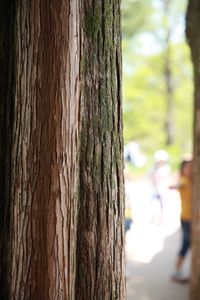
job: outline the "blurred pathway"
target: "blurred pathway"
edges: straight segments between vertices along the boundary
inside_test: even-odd
[[[126,237],[127,283],[127,300],[189,300],[189,286],[176,284],[170,281],[170,276],[172,272],[177,251],[179,247],[180,239],[179,221],[180,203],[178,193],[170,191],[166,191],[166,196],[164,200],[164,208],[161,223],[160,222],[160,214],[159,207],[151,203],[149,199],[150,192],[149,187],[147,182],[142,182],[128,183],[129,194],[132,210],[132,214],[134,221],[131,228],[127,233]],[[188,256],[184,269],[185,275],[189,274],[190,257]],[[153,219],[154,224],[150,223]]]

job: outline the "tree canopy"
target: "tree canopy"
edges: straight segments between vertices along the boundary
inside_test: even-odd
[[[185,42],[184,30],[185,26],[184,21],[185,17],[186,1],[167,1],[156,0],[152,1],[142,0],[139,1],[123,0],[122,9],[123,51],[123,91],[124,103],[123,107],[124,113],[124,135],[125,143],[135,139],[148,154],[150,154],[159,148],[165,148],[177,157],[187,152],[191,152],[192,128],[192,115],[193,111],[192,98],[192,71],[189,50]],[[166,58],[170,72],[170,78],[173,91],[173,103],[174,141],[172,145],[166,146],[166,130],[165,121],[168,115],[166,100],[166,85],[165,70]]]

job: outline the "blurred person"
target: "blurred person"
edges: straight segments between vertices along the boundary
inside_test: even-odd
[[[125,179],[125,233],[130,229],[132,222],[132,213],[130,200],[131,196],[130,198],[129,184],[130,185],[132,181],[132,177],[130,173],[129,172],[127,163],[125,163],[124,175]]]
[[[138,144],[138,143],[132,141],[125,145],[124,150],[124,157],[125,161],[129,162],[135,166],[138,167],[143,167],[145,165],[146,161],[146,157],[142,153]]]
[[[132,223],[132,219],[131,208],[129,199],[126,196],[125,203],[125,234],[130,228]]]
[[[179,190],[180,194],[181,202],[181,220],[182,238],[182,242],[181,247],[177,256],[175,266],[175,270],[171,278],[174,281],[180,283],[184,283],[188,282],[189,278],[184,278],[182,271],[182,268],[185,257],[190,247],[191,241],[191,215],[192,211],[191,207],[192,197],[191,193],[192,179],[192,160],[183,160],[180,167],[180,173],[179,180],[178,184],[169,187],[172,189],[176,189]]]
[[[170,168],[168,160],[169,160],[169,156],[167,152],[164,150],[158,150],[154,155],[154,164],[152,169],[150,173],[150,179],[152,184],[153,190],[153,192],[151,204],[158,203],[160,208],[160,215],[157,221],[155,222],[161,223],[162,216],[163,210],[163,200],[169,184],[169,177],[171,169]],[[152,220],[153,223],[156,220]]]

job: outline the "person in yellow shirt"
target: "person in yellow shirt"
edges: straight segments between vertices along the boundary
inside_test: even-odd
[[[188,278],[184,278],[182,274],[182,267],[184,260],[185,257],[190,247],[191,241],[191,218],[192,208],[191,210],[192,194],[191,189],[192,183],[192,160],[185,160],[181,163],[180,172],[180,176],[179,183],[175,186],[171,186],[170,188],[178,189],[180,193],[181,203],[181,218],[182,240],[182,245],[177,257],[175,267],[175,271],[171,278],[174,282],[184,283],[188,281]]]
[[[131,227],[132,221],[132,217],[130,204],[126,201],[125,204],[125,234]]]

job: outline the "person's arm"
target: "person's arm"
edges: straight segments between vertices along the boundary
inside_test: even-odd
[[[185,187],[186,186],[182,183],[180,183],[173,185],[169,186],[169,189],[172,189],[179,190]]]

